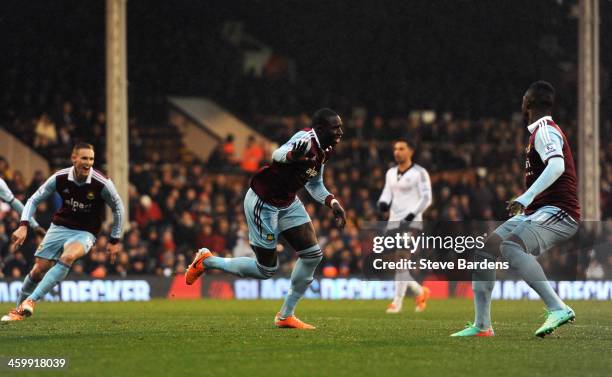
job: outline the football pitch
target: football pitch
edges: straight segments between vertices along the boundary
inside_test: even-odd
[[[0,324],[0,356],[33,357],[69,357],[69,368],[59,371],[0,371],[3,376],[233,376],[467,376],[471,377],[486,376],[612,376],[612,302],[570,302],[577,314],[577,321],[560,329],[545,339],[534,338],[533,332],[543,322],[541,301],[494,301],[492,309],[496,338],[448,338],[450,333],[461,329],[467,320],[472,320],[472,302],[466,299],[431,301],[426,312],[415,315],[411,302],[406,301],[406,311],[396,315],[384,314],[386,301],[327,301],[305,300],[298,307],[298,317],[318,327],[313,331],[275,329],[272,318],[281,303],[277,301],[224,301],[214,300],[176,301],[156,300],[148,302],[110,303],[40,303],[33,318],[20,322]]]

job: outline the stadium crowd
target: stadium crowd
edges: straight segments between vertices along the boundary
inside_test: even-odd
[[[381,218],[376,209],[376,202],[381,191],[385,172],[392,162],[391,144],[394,138],[407,135],[418,140],[416,162],[427,168],[431,175],[435,200],[425,216],[427,225],[448,221],[489,221],[506,219],[505,201],[522,192],[523,150],[526,131],[519,121],[485,119],[477,121],[453,120],[448,115],[435,119],[422,114],[385,119],[381,116],[367,116],[364,108],[345,116],[345,135],[325,169],[325,184],[345,206],[349,221],[343,233],[335,229],[332,212],[313,202],[305,192],[301,195],[317,230],[325,254],[320,271],[327,276],[347,276],[360,273],[364,250],[368,250],[368,242],[363,239],[361,230]],[[196,161],[168,163],[160,159],[141,159],[131,163],[129,196],[130,226],[123,239],[123,250],[114,265],[110,263],[104,250],[108,240],[107,231],[100,235],[89,255],[74,266],[72,274],[94,276],[152,274],[168,276],[183,272],[197,248],[205,246],[224,256],[252,256],[242,204],[252,167],[239,159],[230,138],[218,148],[210,162]],[[9,245],[10,234],[18,225],[18,215],[3,203],[0,212],[0,269],[5,277],[21,278],[26,272],[40,238],[33,235],[19,251]],[[612,220],[612,157],[611,122],[605,122],[602,131],[602,210],[604,219]],[[20,171],[13,171],[6,159],[0,158],[0,177],[6,180],[17,197],[24,202],[46,178],[39,172],[27,183]],[[310,119],[305,113],[294,117],[261,117],[258,125],[261,130],[276,130],[272,137],[281,142],[298,129],[308,126]],[[53,198],[39,207],[36,217],[43,227],[48,227],[59,199]],[[289,271],[296,254],[280,244],[281,274]],[[591,270],[612,268],[606,254],[592,251],[593,265]],[[60,122],[64,112],[58,111],[54,121],[45,113],[31,123]],[[576,142],[575,124],[568,123],[564,128],[570,141]],[[252,153],[259,155],[258,164],[264,164],[270,152],[262,149]],[[100,114],[95,118],[103,130],[104,115]],[[70,148],[67,142],[63,151],[66,164]],[[75,139],[87,137],[88,131],[81,131]],[[257,146],[255,139],[249,148]],[[90,119],[80,115],[76,119]],[[62,110],[70,106],[63,103]]]

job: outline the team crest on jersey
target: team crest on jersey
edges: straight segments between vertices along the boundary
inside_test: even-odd
[[[310,177],[311,178],[315,177],[318,173],[315,168],[310,168],[306,170],[306,175]]]
[[[273,241],[275,238],[274,234],[267,234],[266,239],[269,241]]]
[[[527,146],[526,151],[527,155],[530,151],[532,146],[530,142]]]
[[[87,197],[88,200],[93,200],[95,197],[94,193],[90,191],[91,192],[88,192],[86,197]]]

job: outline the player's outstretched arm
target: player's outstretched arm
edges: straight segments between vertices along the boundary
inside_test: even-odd
[[[114,263],[117,254],[121,248],[120,241],[124,225],[125,213],[124,205],[112,181],[108,179],[101,193],[103,199],[111,209],[113,214],[113,223],[111,229],[110,241],[107,247],[107,251],[110,255],[111,263]]]
[[[306,156],[311,147],[311,143],[309,133],[305,131],[299,131],[287,142],[273,152],[272,157],[272,161],[280,163],[291,163],[309,160]]]

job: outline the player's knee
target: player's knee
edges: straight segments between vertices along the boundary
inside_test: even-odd
[[[524,253],[525,249],[522,242],[516,242],[517,239],[511,238],[504,240],[501,244],[500,249],[502,256],[512,264],[513,257],[517,252]]]
[[[252,246],[254,252],[256,256],[257,264],[266,267],[274,267],[278,264],[276,250],[274,249],[270,249]]]
[[[299,256],[299,257],[302,261],[302,262],[313,266],[313,268],[317,268],[315,267],[318,266],[322,260],[322,254],[317,256],[311,257],[307,257]]]
[[[79,243],[71,243],[65,247],[64,251],[60,257],[60,261],[68,266],[70,266],[77,260],[85,254],[85,250],[83,246]]]
[[[496,234],[494,233],[486,239],[484,246],[482,250],[484,253],[489,255],[493,257],[494,258],[498,257],[500,254],[500,248],[502,241],[501,237],[500,237]]]
[[[62,263],[68,266],[71,266],[80,256],[77,254],[79,253],[64,253],[59,259]]]
[[[262,280],[266,280],[269,279],[274,276],[274,275],[278,269],[278,264],[277,264],[273,266],[265,266],[259,263],[259,262],[255,262],[257,263],[257,267],[259,270],[261,277]]]
[[[311,261],[318,264],[322,259],[322,253],[321,249],[318,244],[303,250],[297,251],[298,257],[305,261]]]
[[[31,280],[36,281],[41,281],[44,276],[48,270],[52,267],[54,263],[50,260],[45,259],[37,257],[33,266],[29,274]]]
[[[37,282],[41,280],[48,269],[47,269],[39,264],[40,263],[35,263],[29,274],[31,280]]]

